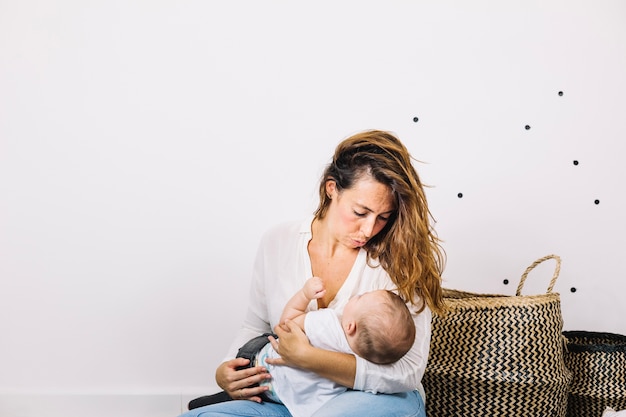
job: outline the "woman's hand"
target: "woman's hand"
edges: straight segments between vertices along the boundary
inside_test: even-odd
[[[356,372],[356,360],[355,355],[316,348],[311,345],[306,335],[297,324],[292,321],[287,320],[284,325],[275,326],[274,330],[279,340],[269,336],[270,342],[280,357],[276,359],[266,359],[268,364],[277,365],[283,365],[295,367],[313,372],[348,388],[354,388],[354,384]]]
[[[235,358],[221,364],[216,371],[216,381],[221,388],[234,400],[242,400],[246,399],[259,403],[263,402],[259,395],[268,390],[268,386],[252,386],[271,378],[271,376],[264,367],[261,366],[237,370],[238,367],[245,366],[249,363],[249,359],[239,358]]]
[[[285,365],[298,368],[307,369],[308,350],[312,348],[306,335],[298,325],[291,320],[287,320],[283,325],[279,325],[274,328],[274,332],[278,336],[278,340],[269,335],[270,342],[275,351],[280,355],[280,358],[272,359],[268,358],[267,363],[274,365]]]

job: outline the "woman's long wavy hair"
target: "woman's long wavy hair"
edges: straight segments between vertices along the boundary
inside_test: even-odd
[[[322,177],[319,189],[320,202],[315,214],[316,219],[324,219],[331,201],[326,192],[326,182],[335,181],[339,193],[354,186],[355,182],[367,174],[379,182],[390,187],[394,196],[396,208],[385,227],[364,246],[368,254],[368,262],[375,258],[387,272],[397,286],[400,296],[406,301],[416,305],[415,294],[419,296],[422,301],[419,311],[423,310],[427,304],[433,312],[441,313],[445,311],[441,285],[441,277],[445,261],[445,254],[440,242],[430,222],[434,220],[429,210],[422,183],[411,161],[412,157],[399,139],[389,132],[372,130],[356,134],[342,141],[337,147],[332,161],[326,169]]]

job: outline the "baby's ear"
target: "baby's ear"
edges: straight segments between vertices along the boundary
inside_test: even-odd
[[[351,321],[344,324],[344,330],[347,336],[354,336],[356,333],[356,323],[355,321]]]

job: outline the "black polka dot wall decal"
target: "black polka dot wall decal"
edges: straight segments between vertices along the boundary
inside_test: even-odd
[[[416,124],[419,120],[419,118],[418,117],[414,117],[413,120]]]
[[[504,279],[503,282],[504,285],[508,285],[509,284],[509,280],[508,279]]]
[[[574,293],[578,290],[574,287],[573,287],[569,290],[573,293]]]
[[[558,94],[559,96],[563,96],[564,92],[563,94],[563,91],[559,91]]]
[[[531,126],[530,128],[530,125],[526,125],[525,128],[526,130],[530,130]]]
[[[578,160],[574,160],[573,163],[573,165],[577,166],[578,164],[579,166],[579,161]]]
[[[599,205],[600,202],[597,198],[595,201],[594,199],[594,204]]]
[[[463,198],[463,193],[458,193],[457,196],[459,198]]]

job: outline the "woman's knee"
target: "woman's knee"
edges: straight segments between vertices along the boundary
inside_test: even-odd
[[[374,416],[378,415],[382,417],[426,417],[424,404],[420,395],[417,391],[395,394],[375,394],[357,391],[347,391],[329,401],[316,412],[313,417],[360,417],[364,415]]]
[[[252,401],[242,400],[214,404],[202,407],[191,410],[178,417],[269,417],[292,417],[284,405],[269,402],[257,403]]]

